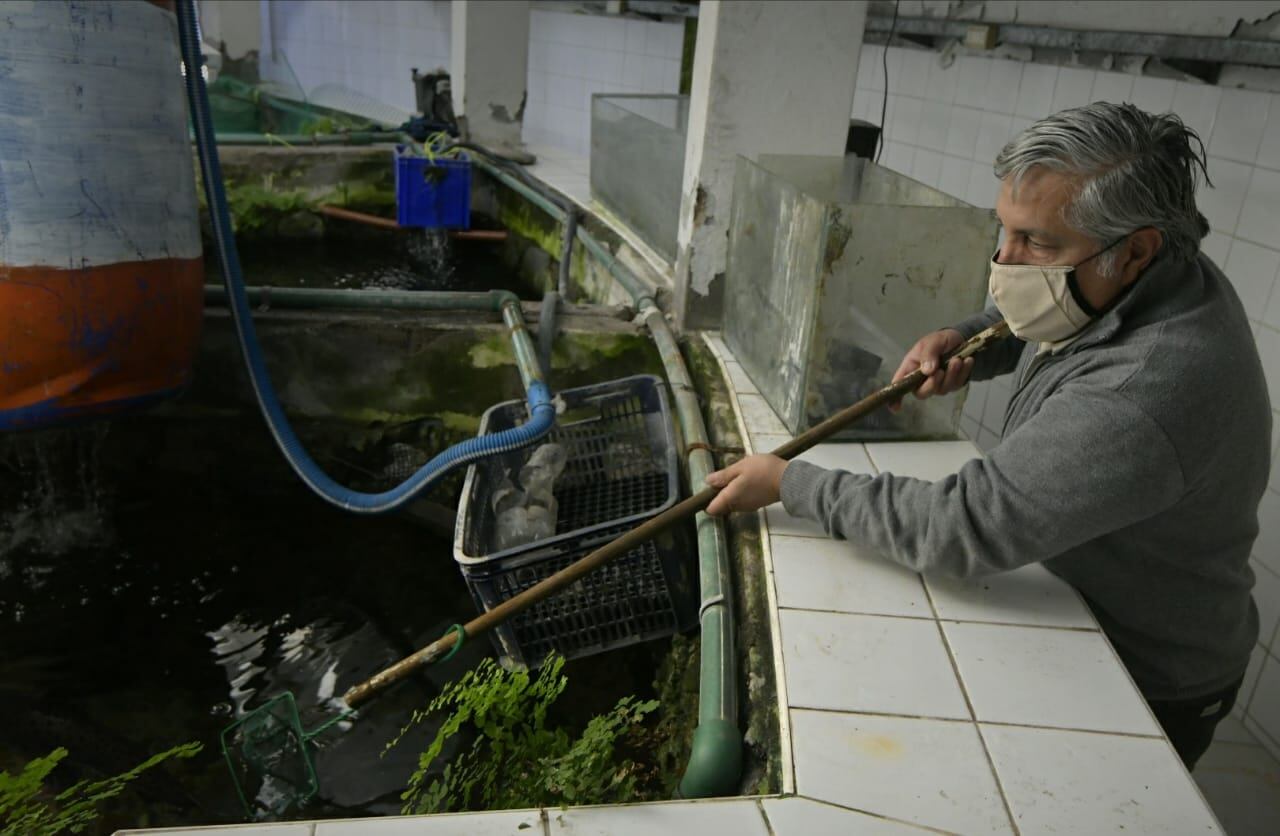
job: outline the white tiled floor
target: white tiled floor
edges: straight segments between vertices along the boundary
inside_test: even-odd
[[[1010,572],[969,580],[925,576],[925,582],[939,617],[946,619],[1074,628],[1096,629],[1096,623],[1077,593],[1067,584],[1050,573],[1041,565],[1031,564]]]
[[[1048,729],[982,725],[981,729],[1014,817],[1022,833],[1095,834],[1107,833],[1208,834],[1220,832],[1210,811],[1166,740]]]
[[[1012,833],[1011,825],[976,729],[973,723],[914,718],[796,710],[791,711],[798,791],[803,795],[918,824],[966,834]]]
[[[782,643],[788,695],[792,707],[968,720],[969,712],[937,625],[933,620],[833,613],[784,609],[780,614]]]
[[[787,536],[774,534],[771,539],[775,583],[779,606],[786,608],[911,617],[931,617],[929,601],[918,575],[850,544],[824,538]]]
[[[564,194],[580,206],[586,208],[590,206],[589,173],[589,159],[548,144],[528,144],[526,149],[535,156],[537,161],[534,165],[526,167],[526,171]]]
[[[999,625],[946,622],[942,625],[979,721],[1159,736],[1161,730],[1102,635],[1097,632]]]
[[[1077,593],[1040,566],[967,582],[919,577],[851,544],[827,539],[818,524],[790,517],[778,504],[766,509],[798,794],[907,823],[967,833],[1020,832],[1220,832],[1213,816]],[[866,462],[848,445],[820,445],[801,457],[822,466],[935,480],[956,472],[979,453],[970,442],[865,444]],[[771,450],[786,438],[754,386],[737,395],[754,450]],[[708,343],[724,361],[733,358],[721,340],[709,336]],[[924,628],[937,623],[946,641],[940,648]],[[925,601],[912,581],[924,582]]]

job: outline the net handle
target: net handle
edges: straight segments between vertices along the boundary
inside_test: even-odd
[[[549,597],[594,570],[658,535],[669,526],[703,511],[720,490],[708,487],[629,531],[532,587],[472,619],[461,631],[452,631],[347,691],[342,700],[354,707],[416,670],[441,658],[457,641],[486,632],[540,601]],[[855,421],[884,406],[898,401],[921,386],[929,377],[918,368],[910,374],[835,414],[773,451],[774,455],[789,460],[838,432]],[[968,359],[1009,335],[1007,323],[1000,321],[971,338],[943,358],[943,367],[952,359]]]

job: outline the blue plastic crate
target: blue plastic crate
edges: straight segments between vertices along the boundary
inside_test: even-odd
[[[397,146],[395,160],[395,173],[397,205],[397,223],[406,227],[469,229],[470,224],[471,163],[465,154],[452,158],[438,157],[432,160],[404,153],[404,146]]]

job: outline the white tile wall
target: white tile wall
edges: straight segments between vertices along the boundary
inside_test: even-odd
[[[303,90],[308,92],[323,84],[337,84],[410,112],[416,109],[410,68],[417,67],[422,71],[449,66],[451,13],[448,0],[426,0],[412,3],[389,0],[368,0],[359,3],[304,0],[273,0],[268,5],[271,21],[271,33],[277,53],[282,52]],[[264,43],[262,53],[266,67],[272,44]],[[287,72],[281,69],[272,74],[287,76],[279,79],[288,83]],[[279,60],[271,67],[284,65]]]
[[[666,23],[535,9],[530,13],[529,94],[525,112],[524,135],[526,142],[560,147],[584,157],[589,154],[590,98],[593,93],[678,93],[684,30],[682,23]]]
[[[1215,188],[1202,188],[1197,200],[1213,231],[1202,247],[1230,276],[1248,311],[1268,380],[1275,425],[1280,429],[1280,95],[1078,68],[1049,66],[962,55],[945,67],[940,55],[927,49],[889,48],[888,112],[884,162],[904,174],[976,205],[993,207],[995,195],[990,168],[997,149],[1031,121],[1063,108],[1098,100],[1131,102],[1151,112],[1175,112],[1201,135],[1209,154],[1209,173]],[[972,386],[961,423],[966,434],[984,451],[997,445],[1011,391],[1006,380]],[[878,124],[885,77],[881,69],[883,47],[864,44],[853,114]],[[1259,512],[1262,533],[1253,551],[1259,565],[1280,576],[1280,477],[1274,476]],[[1265,705],[1280,706],[1280,662],[1250,695],[1242,691],[1240,701],[1247,715],[1259,714]],[[1267,618],[1280,611],[1280,586],[1266,577],[1253,592]],[[1273,630],[1261,636],[1259,647],[1277,651]],[[1280,717],[1272,718],[1273,744],[1280,749]]]

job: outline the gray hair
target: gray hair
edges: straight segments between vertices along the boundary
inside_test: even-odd
[[[1200,240],[1209,232],[1209,224],[1196,208],[1195,197],[1198,176],[1209,184],[1204,146],[1198,135],[1173,114],[1152,115],[1131,105],[1100,102],[1056,113],[1032,124],[1006,145],[996,157],[994,171],[1001,180],[1011,177],[1015,190],[1023,176],[1035,166],[1059,172],[1078,180],[1078,190],[1063,212],[1063,220],[1104,247],[1142,227],[1154,227],[1163,234],[1163,250],[1176,260],[1190,260],[1198,253]],[[1116,253],[1111,249],[1099,257],[1098,269],[1104,276],[1114,273]]]

